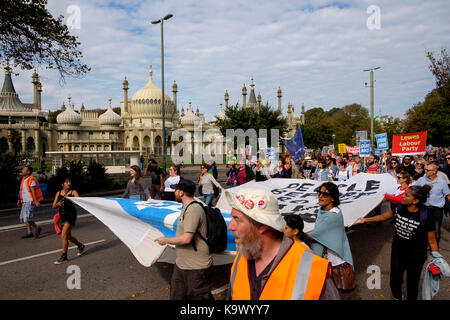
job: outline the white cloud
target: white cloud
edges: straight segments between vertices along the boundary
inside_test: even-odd
[[[400,116],[434,87],[434,79],[429,71],[425,50],[438,50],[450,42],[450,26],[447,21],[450,14],[450,6],[447,0],[424,2],[416,0],[407,2],[379,1],[258,1],[150,1],[61,1],[52,0],[48,6],[54,15],[65,14],[68,6],[74,4],[81,8],[81,29],[72,32],[79,37],[86,63],[93,69],[84,79],[69,79],[64,87],[59,86],[57,72],[38,69],[43,85],[43,105],[50,109],[58,108],[70,92],[78,108],[83,101],[87,108],[106,107],[108,97],[113,98],[113,105],[118,106],[123,95],[122,80],[126,75],[130,85],[129,97],[147,83],[149,64],[153,64],[153,79],[160,87],[160,25],[153,25],[149,22],[172,12],[175,16],[164,23],[166,93],[170,93],[173,80],[177,80],[179,109],[190,100],[210,120],[217,111],[226,89],[230,96],[230,103],[242,103],[241,90],[243,84],[250,85],[250,77],[254,78],[256,93],[261,92],[263,102],[268,101],[272,106],[277,107],[276,91],[280,86],[283,92],[283,110],[290,101],[299,113],[302,102],[308,108],[318,105],[325,108],[340,107],[354,102],[369,105],[370,92],[363,84],[369,81],[369,74],[362,69],[381,66],[375,73],[375,111]],[[20,71],[21,75],[13,80],[23,102],[32,102],[31,72]],[[366,8],[374,4],[381,8],[381,30],[368,30]]]

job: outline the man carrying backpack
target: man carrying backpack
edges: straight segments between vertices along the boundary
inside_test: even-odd
[[[183,204],[183,208],[180,215],[177,225],[176,236],[171,238],[161,237],[155,240],[159,245],[175,244],[176,252],[176,260],[171,281],[170,299],[175,300],[212,300],[214,299],[211,293],[212,256],[208,244],[202,238],[207,239],[207,224],[206,215],[202,205],[195,201],[194,197],[196,186],[193,181],[186,179],[180,179],[179,183],[170,187],[175,190],[175,199]]]
[[[23,207],[21,208],[20,219],[26,224],[27,230],[27,234],[21,238],[28,238],[33,237],[32,227],[35,229],[34,237],[38,238],[41,231],[41,228],[36,225],[33,218],[34,207],[39,207],[40,205],[39,201],[43,200],[42,192],[36,179],[31,175],[33,170],[31,166],[24,166],[22,170],[22,178],[19,189],[19,199],[16,205]]]

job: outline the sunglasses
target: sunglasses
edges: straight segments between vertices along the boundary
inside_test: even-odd
[[[450,160],[450,157],[447,157],[446,160]]]
[[[397,176],[397,179],[403,179],[403,177],[401,176]]]
[[[326,192],[318,191],[317,192],[317,193],[319,197],[323,195],[323,196],[327,197],[330,196],[330,193],[325,191]]]

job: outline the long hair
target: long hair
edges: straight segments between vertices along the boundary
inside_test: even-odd
[[[136,172],[135,178],[135,182],[139,182],[138,181],[142,176],[142,174],[139,166],[135,165],[132,165],[131,168],[132,169]]]

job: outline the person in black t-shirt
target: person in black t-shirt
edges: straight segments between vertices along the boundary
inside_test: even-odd
[[[156,161],[157,160],[151,159],[148,161],[148,165],[147,167],[144,171],[144,176],[146,176],[148,172],[149,173],[151,177],[151,181],[152,181],[150,188],[150,194],[152,199],[155,199],[157,193],[160,199],[162,199],[162,192],[164,189],[164,185],[163,185],[165,173],[163,171],[158,165]]]
[[[412,157],[408,155],[406,156],[404,156],[402,160],[402,164],[403,170],[407,171],[411,176],[412,178],[416,172],[415,171],[415,167],[412,163]]]
[[[410,186],[404,194],[401,207],[395,214],[395,230],[394,238],[392,243],[390,285],[393,299],[402,300],[402,289],[403,275],[406,270],[407,276],[407,300],[417,300],[420,277],[423,266],[427,258],[427,246],[429,245],[432,252],[440,252],[436,240],[436,229],[432,212],[428,212],[424,204],[428,198],[431,186],[426,185],[422,186]],[[383,214],[374,217],[358,219],[361,223],[370,222],[379,222],[387,220],[394,217],[392,209]]]

